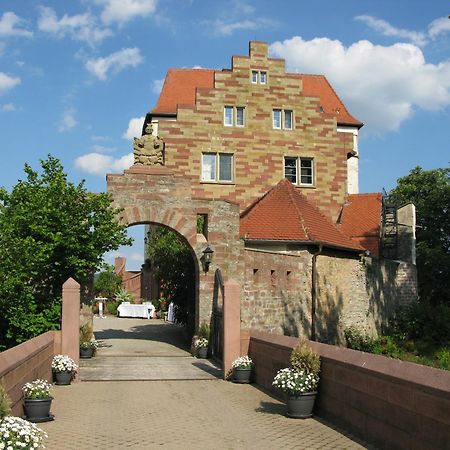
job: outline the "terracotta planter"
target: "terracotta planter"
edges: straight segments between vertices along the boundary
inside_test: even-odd
[[[51,420],[52,416],[50,414],[51,403],[53,398],[51,397],[44,399],[29,399],[25,398],[23,401],[24,412],[26,419],[32,422],[42,422],[47,420]]]
[[[295,396],[288,396],[286,401],[287,409],[287,416],[293,418],[308,418],[312,417],[312,413],[317,392],[311,392],[307,393],[302,393]]]

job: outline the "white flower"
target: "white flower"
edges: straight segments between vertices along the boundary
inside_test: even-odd
[[[52,370],[55,372],[75,372],[77,371],[78,367],[74,360],[68,356],[64,355],[55,355],[52,362]]]
[[[251,369],[253,366],[253,361],[247,356],[242,356],[232,362],[232,367],[233,369],[237,368],[246,369]]]

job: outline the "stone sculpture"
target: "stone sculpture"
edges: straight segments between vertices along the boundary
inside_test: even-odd
[[[164,165],[164,141],[158,136],[153,135],[153,127],[151,123],[147,123],[145,130],[145,134],[140,138],[134,138],[134,165]]]

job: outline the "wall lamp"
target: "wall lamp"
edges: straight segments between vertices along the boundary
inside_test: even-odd
[[[213,254],[214,252],[210,247],[209,245],[208,245],[203,252],[203,261],[204,271],[206,274],[209,270],[209,267],[212,262],[213,258]]]

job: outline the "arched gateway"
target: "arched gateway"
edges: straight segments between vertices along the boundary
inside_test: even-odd
[[[235,287],[242,285],[244,272],[243,251],[243,243],[239,238],[239,206],[228,201],[197,198],[190,180],[176,175],[163,165],[144,165],[136,164],[122,174],[107,174],[107,192],[112,195],[114,206],[122,209],[120,220],[125,225],[129,226],[137,224],[148,223],[164,225],[176,231],[185,238],[192,251],[196,268],[196,291],[197,295],[195,321],[197,327],[202,320],[210,323],[217,294],[217,284],[216,270],[219,269],[225,281],[225,288],[230,280],[235,280],[230,284]],[[231,340],[233,342],[231,352],[227,342],[231,339],[225,330],[224,343],[224,371],[228,365],[227,360],[234,357],[239,346],[239,325],[235,320],[239,318],[240,304],[239,290],[231,288],[227,292],[233,292],[227,305],[231,309],[235,325],[227,328],[232,333]],[[208,246],[214,251],[212,261],[208,269],[205,267],[203,251]],[[197,233],[197,215],[203,215],[206,224],[204,234]],[[225,327],[228,313],[224,311]]]

